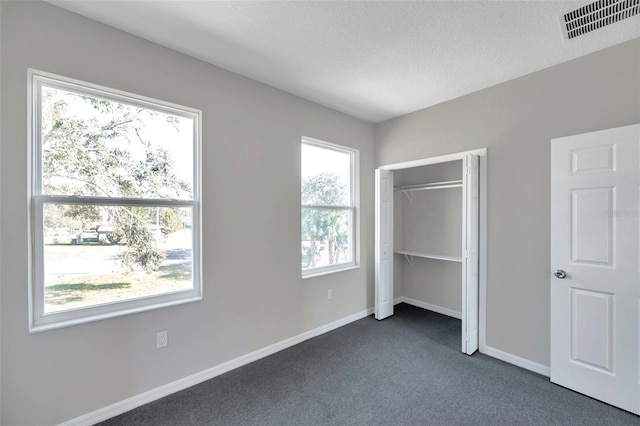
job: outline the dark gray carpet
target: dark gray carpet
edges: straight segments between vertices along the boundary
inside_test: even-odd
[[[102,423],[106,425],[412,425],[640,425],[639,417],[550,383],[547,378],[477,353],[470,357],[460,352],[460,321],[407,305],[396,305],[396,316],[380,321],[368,317],[188,389],[146,405]]]

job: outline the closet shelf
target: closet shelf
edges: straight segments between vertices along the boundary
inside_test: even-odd
[[[462,262],[462,258],[460,257],[431,254],[419,252],[415,252],[406,250],[397,250],[393,253],[404,255],[410,265],[413,263],[412,257],[418,257],[439,260],[455,262]]]
[[[441,189],[463,187],[463,180],[454,180],[456,181],[432,182],[434,183],[419,184],[407,185],[394,187],[394,192],[400,192],[405,194],[410,202],[414,201],[412,195],[414,191],[430,190],[435,189]]]
[[[463,180],[455,180],[453,181],[437,182],[422,184],[406,185],[394,187],[394,191],[405,192],[417,191],[422,190],[439,189],[459,187],[462,187],[463,183]]]

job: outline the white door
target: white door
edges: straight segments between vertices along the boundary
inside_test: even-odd
[[[479,156],[467,155],[463,159],[463,212],[462,273],[462,352],[471,355],[478,349],[478,315],[479,303],[478,299],[479,279],[479,195]]]
[[[640,196],[639,166],[640,124],[552,140],[551,148],[551,343],[551,381],[632,412],[640,414],[639,369],[639,252],[638,245],[640,234],[639,220]]]
[[[388,170],[376,169],[375,174],[376,196],[375,207],[375,318],[381,320],[393,315],[394,302],[393,297],[393,198],[393,172]]]

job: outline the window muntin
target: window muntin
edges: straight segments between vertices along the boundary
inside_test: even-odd
[[[198,155],[200,143],[200,111],[31,70],[33,162],[32,197],[33,270],[31,292],[31,331],[37,331],[201,299],[199,220],[200,216]]]
[[[304,138],[302,142],[301,153],[301,256],[303,277],[346,269],[355,266],[355,172],[357,151],[328,143]]]

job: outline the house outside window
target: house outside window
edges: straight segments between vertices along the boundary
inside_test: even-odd
[[[39,331],[202,299],[200,255],[200,173],[199,160],[201,111],[38,71],[30,70],[31,118],[31,198],[32,226],[30,291],[31,331]]]
[[[330,143],[309,138],[303,138],[301,149],[301,246],[302,276],[307,277],[349,269],[356,266],[357,241],[356,236],[356,211],[357,189],[356,172],[358,160],[358,151],[353,149]]]

